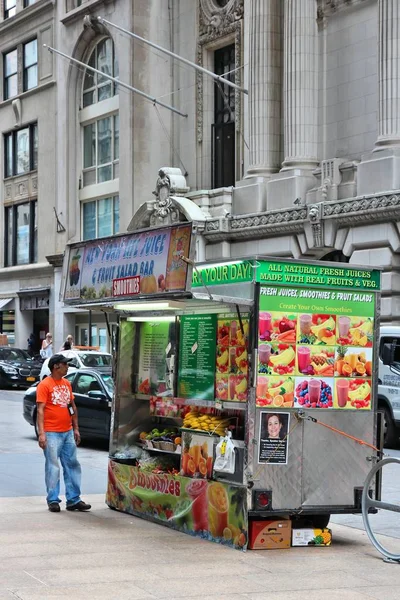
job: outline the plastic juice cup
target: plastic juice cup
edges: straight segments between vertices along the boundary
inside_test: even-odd
[[[348,401],[349,385],[349,380],[345,379],[338,379],[336,382],[336,387],[337,403],[340,408],[342,408],[346,407]]]
[[[298,369],[300,372],[304,372],[310,366],[311,362],[311,350],[309,347],[303,346],[299,346],[297,349],[298,365]]]
[[[342,337],[347,337],[349,332],[351,321],[349,317],[345,316],[339,316],[338,320],[339,332],[339,336]]]
[[[213,537],[221,537],[224,530],[228,525],[229,498],[225,487],[220,482],[209,484],[207,493],[208,501],[208,519],[209,531]]]
[[[262,312],[259,316],[259,331],[260,337],[265,337],[266,333],[271,331],[272,329],[272,317],[270,313],[266,312]]]
[[[192,500],[192,509],[193,525],[194,531],[209,530],[208,520],[207,491],[208,484],[206,480],[199,479],[195,479],[186,486],[186,492]]]
[[[230,400],[234,400],[235,398],[235,393],[236,381],[236,377],[231,375],[229,378],[229,398]]]
[[[321,380],[317,379],[310,379],[308,383],[308,387],[309,401],[311,403],[316,403],[318,402],[320,398],[321,386]]]
[[[268,390],[268,378],[260,376],[258,376],[257,381],[257,394],[256,394],[258,398],[265,398]]]
[[[301,314],[299,318],[300,326],[300,331],[302,335],[309,335],[311,331],[312,319],[312,315],[310,314]]]
[[[237,322],[233,320],[230,325],[231,339],[235,339],[237,334]]]
[[[236,367],[236,349],[235,347],[231,347],[229,353],[230,351],[230,363],[231,367]]]
[[[348,358],[349,364],[354,372],[357,363],[358,361],[358,357],[357,353],[353,353],[350,353]]]
[[[269,361],[271,353],[271,346],[267,344],[261,344],[258,349],[259,359],[262,364],[267,365]]]

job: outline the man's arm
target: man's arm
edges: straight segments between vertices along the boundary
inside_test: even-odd
[[[77,445],[79,445],[81,440],[79,430],[78,419],[78,415],[76,405],[74,401],[74,398],[71,391],[71,396],[70,403],[73,409],[74,413],[72,416],[72,421],[74,436],[75,441]]]
[[[47,440],[46,435],[44,429],[44,416],[45,402],[38,402],[37,405],[37,417],[36,415],[38,432],[39,434],[38,441],[40,448],[44,449],[47,444]]]

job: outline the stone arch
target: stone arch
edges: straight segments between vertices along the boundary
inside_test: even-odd
[[[320,257],[320,260],[325,261],[337,262],[344,263],[349,263],[350,257],[346,256],[341,250],[333,250],[324,255]]]

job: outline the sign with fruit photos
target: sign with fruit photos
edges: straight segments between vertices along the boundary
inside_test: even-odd
[[[236,313],[226,313],[218,315],[217,330],[217,339],[215,393],[216,401],[247,402],[248,384],[248,346],[249,320],[247,314],[241,315],[240,321]]]
[[[82,303],[99,301],[105,299],[119,298],[120,287],[113,285],[113,281],[126,281],[135,279],[139,286],[139,294],[137,285],[129,287],[132,292],[124,297],[143,295],[162,294],[171,292],[186,291],[190,285],[191,270],[182,257],[190,257],[192,230],[190,223],[138,232],[126,235],[101,238],[70,247],[65,268],[64,302],[78,301]],[[112,295],[117,290],[117,296]]]
[[[108,471],[108,483],[106,501],[109,507],[150,520],[188,534],[212,541],[240,550],[246,550],[248,537],[247,492],[245,488],[199,478],[194,478],[149,471],[132,466],[110,461]]]
[[[360,291],[344,292],[316,289],[261,286],[258,335],[257,406],[265,407],[370,410],[373,372],[373,343],[375,300],[374,294]]]

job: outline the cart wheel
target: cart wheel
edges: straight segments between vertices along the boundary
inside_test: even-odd
[[[384,555],[386,562],[400,562],[400,555],[389,552],[376,538],[371,528],[369,521],[369,508],[379,509],[383,509],[395,512],[400,513],[400,506],[398,505],[376,500],[370,497],[369,493],[371,484],[377,472],[383,468],[386,464],[396,464],[400,465],[400,459],[391,457],[380,461],[373,467],[368,475],[364,485],[362,496],[362,513],[364,525],[370,541],[379,552]]]
[[[382,408],[384,423],[384,447],[389,448],[396,448],[399,437],[397,430],[392,417],[390,411],[386,406]]]

